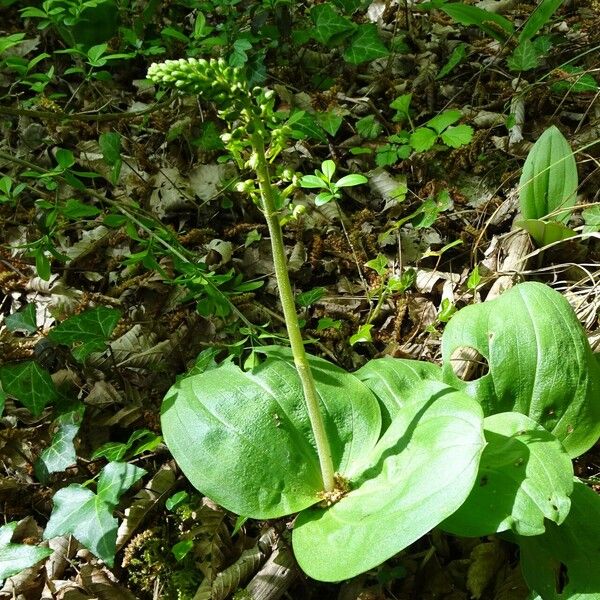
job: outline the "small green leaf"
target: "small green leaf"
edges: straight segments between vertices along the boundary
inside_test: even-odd
[[[349,342],[351,346],[353,346],[358,343],[372,342],[371,329],[372,331],[373,325],[371,324],[362,324],[358,329],[356,333],[349,338]]]
[[[0,527],[0,585],[4,579],[20,573],[23,570],[33,566],[50,555],[53,551],[49,548],[23,544],[14,544],[10,542],[18,524],[15,520]]]
[[[466,55],[466,51],[467,45],[464,43],[459,43],[453,50],[448,60],[445,65],[443,65],[436,77],[437,80],[441,79],[450,73],[456,66],[462,62]]]
[[[58,395],[50,374],[35,361],[27,361],[16,364],[6,365],[0,368],[0,379],[3,390],[6,394],[15,398],[35,416],[39,416],[46,405],[55,401]]]
[[[63,169],[67,169],[71,167],[75,164],[75,159],[73,154],[70,150],[59,148],[56,152],[55,158],[59,166]]]
[[[248,62],[248,58],[247,51],[252,48],[252,43],[247,39],[243,38],[239,38],[234,41],[233,46],[232,52],[229,58],[229,64],[234,67],[241,67]]]
[[[445,530],[460,536],[478,537],[508,530],[523,536],[533,536],[545,533],[545,519],[561,524],[569,514],[570,504],[569,496],[573,489],[573,468],[570,458],[559,441],[550,433],[527,416],[514,412],[494,414],[484,420],[484,431],[487,444],[481,458],[476,484],[463,505],[440,526]]]
[[[323,318],[319,319],[316,330],[318,331],[322,331],[326,329],[332,328],[338,330],[342,327],[342,320],[335,320],[328,317]]]
[[[426,127],[418,127],[410,136],[410,144],[416,152],[421,152],[429,150],[435,143],[438,137],[435,131]]]
[[[187,554],[192,550],[194,545],[194,541],[190,539],[186,540],[183,540],[175,544],[172,548],[172,552],[177,562],[179,562],[184,559]]]
[[[519,43],[529,40],[534,37],[537,32],[545,25],[560,6],[564,0],[540,0],[540,1],[525,23],[520,32],[519,37]]]
[[[525,40],[518,45],[507,60],[507,64],[510,70],[519,72],[531,70],[539,66],[539,57],[534,45],[529,40]]]
[[[296,304],[302,308],[306,308],[310,306],[325,296],[327,292],[326,288],[322,287],[317,287],[310,290],[301,293],[296,296]]]
[[[76,463],[76,450],[73,442],[79,430],[85,409],[84,405],[80,405],[75,409],[59,416],[56,420],[54,424],[56,431],[52,439],[51,445],[42,452],[35,464],[36,477],[44,484],[48,479],[49,474],[64,471]]]
[[[430,128],[436,131],[438,135],[461,118],[462,112],[457,109],[450,109],[452,110],[447,110],[427,121],[425,125]]]
[[[388,261],[387,257],[382,254],[378,254],[376,258],[366,262],[365,266],[370,268],[376,271],[380,276],[384,276],[387,272],[388,266]]]
[[[166,500],[165,505],[166,509],[171,511],[187,501],[190,495],[185,491],[179,491],[171,496]]]
[[[473,134],[473,129],[469,125],[463,124],[456,126],[452,126],[445,130],[440,136],[442,141],[448,146],[452,148],[457,148],[467,144],[472,140]]]
[[[109,165],[113,165],[121,159],[121,137],[119,133],[115,132],[107,132],[101,134],[99,138],[99,145],[105,162]]]
[[[470,290],[474,290],[478,287],[481,282],[481,274],[480,276],[478,265],[476,265],[470,274],[467,280],[467,288]]]
[[[306,188],[320,188],[327,189],[328,187],[327,183],[322,179],[314,175],[304,175],[300,180],[301,187]]]
[[[12,332],[21,331],[28,333],[34,333],[37,331],[36,310],[35,304],[30,303],[19,311],[10,315],[5,318],[5,323],[8,330]]]
[[[543,219],[551,214],[552,220],[564,223],[568,221],[571,211],[568,209],[576,203],[576,193],[578,185],[577,165],[572,151],[567,140],[555,126],[550,126],[539,138],[530,151],[525,162],[519,183],[521,212],[526,219]]]
[[[337,196],[329,192],[320,192],[315,198],[315,205],[318,207],[323,205],[329,202],[337,197]]]
[[[382,126],[376,119],[374,115],[368,115],[360,119],[356,123],[356,129],[359,135],[366,139],[374,139],[380,134],[382,130]]]
[[[343,117],[332,110],[327,112],[319,113],[316,116],[317,123],[332,137],[336,135],[343,121]]]
[[[54,328],[48,336],[51,340],[59,344],[74,346],[72,353],[76,360],[82,361],[91,353],[104,351],[108,340],[121,316],[120,311],[108,307],[100,306],[69,318]]]
[[[458,23],[465,25],[473,25],[477,26],[483,31],[495,39],[501,42],[505,42],[514,30],[513,24],[506,18],[496,13],[488,11],[472,5],[468,5],[461,2],[448,2],[440,5],[439,8]]]
[[[344,59],[353,64],[357,65],[367,61],[371,61],[388,55],[390,53],[383,43],[380,37],[375,24],[364,24],[359,26],[349,42],[348,48],[344,51],[343,55]]]
[[[332,178],[336,170],[336,166],[333,160],[326,160],[322,163],[321,168],[324,176],[327,181],[331,181]]]
[[[75,220],[86,218],[94,217],[102,213],[97,207],[87,205],[75,199],[68,199],[65,204],[61,209],[61,213],[67,218]]]
[[[412,98],[412,93],[408,93],[397,97],[390,104],[390,108],[394,109],[396,112],[392,120],[395,122],[402,122],[409,119],[410,115],[410,105]]]
[[[368,182],[368,178],[363,175],[359,174],[351,174],[343,177],[334,183],[337,188],[347,187],[351,187],[364,184]]]

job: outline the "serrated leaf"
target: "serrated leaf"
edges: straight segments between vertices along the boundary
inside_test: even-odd
[[[375,24],[364,24],[359,26],[349,41],[349,45],[343,54],[344,59],[352,64],[357,65],[367,61],[371,61],[388,55],[390,53],[383,43],[379,35]]]
[[[35,416],[39,416],[46,405],[55,401],[58,395],[50,374],[35,361],[27,361],[22,363],[7,365],[0,368],[0,379],[3,390],[6,394],[15,398]]]
[[[313,34],[314,38],[319,42],[326,45],[331,39],[353,30],[355,26],[353,22],[337,13],[329,3],[325,3],[314,7],[311,11],[311,16],[314,22],[315,26]]]
[[[520,548],[522,573],[525,580],[531,589],[535,589],[544,600],[597,600],[600,595],[600,571],[597,567],[600,563],[600,496],[581,482],[576,479],[571,497],[571,510],[564,522],[560,526],[549,521],[545,533],[539,536],[517,538]]]
[[[292,537],[294,552],[300,566],[309,576],[322,581],[338,581],[355,576],[377,566],[422,536],[457,509],[467,496],[474,482],[479,458],[484,446],[481,409],[476,402],[438,382],[426,382],[413,388],[411,396],[374,449],[353,471],[350,492],[334,505],[327,508],[312,507],[300,513],[296,520]]]
[[[40,561],[52,554],[52,550],[48,548],[24,544],[17,544],[11,543],[12,536],[18,524],[17,522],[10,522],[0,527],[0,584],[5,579],[17,574],[23,570],[33,566]]]
[[[510,70],[522,72],[533,69],[539,66],[539,56],[533,44],[528,40],[520,42],[511,55],[507,60],[507,64]]]
[[[455,109],[447,110],[427,121],[426,126],[434,130],[439,134],[462,117],[462,111]]]
[[[426,127],[418,127],[410,136],[410,144],[416,152],[421,152],[429,150],[435,143],[438,137],[435,131]]]
[[[29,333],[34,333],[37,331],[36,312],[35,304],[31,303],[25,306],[24,308],[17,312],[5,317],[5,323],[8,330],[12,332],[21,331]]]
[[[440,136],[442,141],[448,146],[452,148],[457,148],[467,144],[472,140],[473,134],[473,128],[465,124],[459,124],[461,125],[448,127]]]
[[[44,540],[63,535],[72,535],[89,550],[112,567],[116,550],[118,520],[112,514],[120,496],[145,474],[145,470],[126,463],[109,463],[100,473],[97,494],[78,484],[72,484],[57,491],[53,498],[54,507],[44,534]]]
[[[36,474],[39,480],[43,483],[47,481],[49,474],[63,471],[76,463],[76,451],[73,442],[79,430],[85,409],[84,405],[80,405],[78,408],[63,414],[58,417],[55,422],[55,426],[57,430],[52,439],[51,445],[44,450],[36,462],[35,467]]]
[[[518,285],[491,301],[465,307],[455,314],[446,326],[442,339],[443,372],[445,381],[458,389],[463,389],[481,403],[486,416],[498,413],[513,411],[525,414],[551,432],[561,441],[573,459],[594,445],[600,435],[600,370],[584,331],[568,301],[559,293],[541,283],[527,282]],[[487,362],[489,372],[475,381],[465,382],[458,378],[452,367],[452,354],[459,348],[474,348]]]
[[[576,204],[576,192],[578,185],[577,167],[573,153],[568,142],[562,134],[555,126],[550,126],[539,138],[530,151],[525,162],[519,184],[520,192],[519,196],[521,211],[525,219],[543,219],[552,213],[552,220],[566,223],[570,215],[568,208]],[[563,208],[568,210],[558,211]]]
[[[390,104],[390,108],[393,108],[396,112],[392,120],[396,122],[401,122],[408,119],[410,115],[410,104],[412,100],[412,93],[408,93],[397,97]]]
[[[252,371],[244,372],[229,362],[207,372],[182,379],[172,387],[163,401],[161,421],[165,441],[181,469],[195,487],[227,509],[252,518],[274,518],[301,510],[318,501],[318,493],[322,488],[321,472],[301,385],[289,350],[284,348],[261,348],[261,352],[268,352],[268,359]],[[355,377],[321,358],[309,357],[319,395],[327,433],[331,443],[334,469],[343,474],[349,470],[353,462],[372,448],[379,434],[380,414],[375,396]]]
[[[104,351],[108,340],[121,316],[120,311],[104,306],[100,306],[69,318],[57,326],[50,332],[48,337],[56,343],[74,346],[72,352],[77,361],[82,361],[91,353]]]
[[[353,346],[358,343],[364,343],[372,341],[371,331],[374,325],[371,324],[364,324],[358,327],[357,332],[350,337],[349,340],[350,345]]]
[[[561,524],[569,513],[570,505],[569,497],[573,488],[573,468],[569,457],[562,445],[554,436],[522,413],[508,412],[493,415],[484,419],[484,432],[487,444],[481,457],[476,484],[463,505],[440,526],[445,530],[460,536],[478,537],[508,530],[523,536],[539,535],[545,532],[545,519]]]
[[[385,275],[387,271],[387,267],[388,261],[387,257],[382,254],[378,254],[376,258],[366,262],[365,266],[370,268],[374,270],[381,276]]]

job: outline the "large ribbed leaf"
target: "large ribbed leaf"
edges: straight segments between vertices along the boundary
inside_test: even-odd
[[[548,523],[547,530],[543,535],[532,537],[517,537],[521,550],[521,567],[526,583],[545,600],[598,600],[600,594],[600,496],[580,482],[576,480],[572,496],[572,508],[566,520],[559,526],[553,523]]]
[[[480,402],[486,416],[501,412],[515,411],[525,414],[554,434],[563,444],[571,457],[578,456],[592,446],[600,435],[600,371],[582,327],[568,302],[561,294],[542,284],[536,283],[524,283],[516,286],[495,300],[465,307],[453,316],[446,328],[442,338],[443,372],[446,383],[464,391]],[[475,349],[488,363],[489,372],[475,381],[464,382],[455,375],[452,368],[452,357],[456,350],[464,347]]]
[[[301,567],[310,577],[326,581],[335,581],[352,577],[378,565],[422,536],[455,511],[469,494],[476,476],[479,458],[484,446],[481,409],[475,401],[439,382],[428,381],[414,387],[411,400],[403,399],[404,405],[380,441],[363,463],[363,467],[351,482],[351,491],[337,503],[328,508],[312,507],[299,514],[293,532],[294,552]]]
[[[545,519],[561,524],[568,515],[570,506],[569,496],[573,488],[573,468],[569,457],[559,441],[550,433],[531,419],[520,413],[510,412],[493,415],[484,419],[484,432],[487,443],[481,458],[476,484],[464,504],[448,519],[442,524],[442,528],[457,535],[479,537],[510,529],[520,535],[539,535],[545,531]]]
[[[230,363],[183,379],[173,386],[165,398],[162,409],[162,429],[166,443],[184,473],[195,487],[228,510],[255,518],[274,518],[301,510],[317,502],[319,492],[323,489],[318,458],[300,383],[294,366],[287,359],[290,351],[282,351],[281,358],[274,358],[272,349],[269,358],[254,370],[245,372]],[[331,446],[335,470],[343,474],[348,472],[352,464],[372,450],[380,433],[381,419],[377,400],[367,387],[354,376],[324,360],[312,357],[310,361],[320,398],[327,433]]]

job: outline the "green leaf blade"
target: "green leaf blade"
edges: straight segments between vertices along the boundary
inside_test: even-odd
[[[47,405],[52,403],[57,399],[58,395],[50,374],[35,361],[27,361],[22,363],[7,365],[0,368],[0,380],[5,393],[15,398],[35,416],[39,416]]]
[[[12,536],[18,524],[17,522],[11,522],[0,527],[0,582],[5,579],[21,572],[21,571],[34,565],[52,554],[52,550],[48,548],[22,544],[11,543]]]
[[[330,508],[311,508],[304,511],[297,518],[292,538],[295,555],[301,567],[309,576],[322,581],[337,581],[355,576],[380,564],[423,535],[456,510],[468,495],[475,479],[479,457],[484,446],[481,409],[465,395],[436,382],[428,382],[417,389],[412,401],[404,407],[369,457],[363,463],[353,482],[356,487]]]

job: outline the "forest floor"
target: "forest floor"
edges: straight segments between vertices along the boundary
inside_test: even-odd
[[[219,136],[222,126],[210,102],[159,91],[144,78],[151,62],[189,55],[221,56],[246,69],[255,83],[275,90],[278,110],[301,113],[294,137],[279,159],[299,174],[313,174],[327,158],[336,162],[338,174],[363,173],[369,183],[344,189],[341,200],[315,206],[313,190],[298,188],[292,197],[305,211],[283,227],[289,268],[308,350],[353,372],[373,357],[392,356],[440,363],[442,331],[456,309],[492,299],[520,281],[542,281],[562,293],[572,305],[596,353],[600,344],[600,235],[600,87],[600,7],[596,0],[567,2],[521,44],[495,20],[463,25],[433,3],[335,1],[320,3],[192,1],[118,3],[101,2],[90,20],[63,12],[82,3],[51,1],[26,13],[27,2],[0,0],[0,290],[0,360],[4,368],[0,433],[0,508],[5,522],[19,522],[14,541],[39,544],[57,491],[93,479],[108,461],[126,461],[145,470],[145,476],[119,499],[116,560],[111,568],[68,534],[50,540],[50,558],[5,580],[0,598],[220,599],[249,585],[256,598],[330,599],[527,599],[513,547],[495,538],[456,539],[434,531],[380,567],[343,584],[323,584],[307,578],[295,565],[288,545],[292,519],[241,522],[190,487],[161,439],[160,406],[167,389],[209,348],[248,366],[260,345],[286,342],[266,225],[258,207],[235,190],[236,183],[252,177],[228,159]],[[553,124],[559,128],[575,153],[580,184],[568,224],[575,234],[542,248],[519,226],[519,176],[531,145]],[[485,1],[478,4],[503,15],[517,32],[532,14],[534,2]],[[591,484],[600,481],[600,450],[597,446],[576,460],[575,473]],[[58,323],[77,315],[87,315],[67,336],[50,335]],[[261,576],[278,564],[277,585],[258,592]],[[210,588],[215,576],[230,566],[227,589]],[[438,131],[425,123],[442,114],[449,122]],[[22,397],[11,388],[12,377],[21,378]]]

